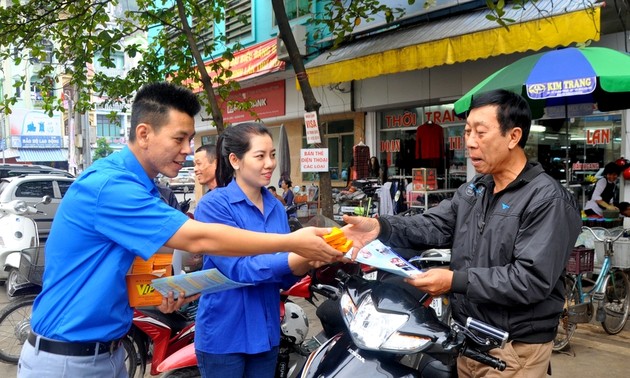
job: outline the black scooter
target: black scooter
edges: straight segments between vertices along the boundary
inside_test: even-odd
[[[340,308],[347,329],[330,339],[312,353],[302,373],[301,378],[356,377],[457,377],[455,359],[460,355],[474,359],[502,371],[506,368],[506,363],[490,355],[488,351],[494,348],[503,348],[508,338],[508,333],[471,318],[464,325],[453,322],[449,325],[440,322],[432,309],[427,306],[431,299],[427,294],[421,303],[398,285],[376,281],[368,281],[356,275],[339,272],[341,297]]]

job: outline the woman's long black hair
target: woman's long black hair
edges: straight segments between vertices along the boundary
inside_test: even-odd
[[[251,138],[255,135],[268,135],[272,137],[271,133],[262,123],[252,122],[248,122],[228,127],[227,127],[219,137],[217,143],[217,159],[216,177],[217,187],[223,187],[228,185],[231,181],[234,175],[234,170],[229,161],[229,157],[232,153],[241,160],[245,153],[251,149]]]

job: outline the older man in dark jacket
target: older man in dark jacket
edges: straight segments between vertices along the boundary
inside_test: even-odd
[[[471,163],[479,175],[458,189],[452,200],[443,201],[440,205],[414,217],[382,217],[377,220],[347,216],[346,236],[360,246],[376,238],[394,247],[411,247],[418,245],[450,246],[453,250],[450,270],[434,269],[414,277],[408,282],[431,295],[450,293],[454,319],[461,322],[470,316],[508,331],[511,342],[502,350],[495,349],[491,353],[507,362],[508,368],[500,374],[489,367],[465,357],[458,358],[458,373],[460,377],[540,377],[545,375],[549,366],[552,347],[564,301],[562,274],[580,230],[581,222],[579,209],[573,196],[537,164],[528,163],[524,150],[531,123],[530,111],[525,99],[515,94],[502,90],[479,95],[473,100],[465,128],[465,140]]]

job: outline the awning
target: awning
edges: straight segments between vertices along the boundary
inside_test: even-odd
[[[17,149],[11,148],[7,148],[9,149],[5,149],[2,151],[0,151],[0,158],[4,158],[8,159],[9,158],[14,158],[19,156],[19,153]]]
[[[64,161],[68,161],[68,153],[67,149],[53,149],[19,148],[19,157],[15,159],[18,162],[43,162]]]
[[[314,87],[374,77],[382,75],[421,69],[532,50],[537,51],[546,47],[566,46],[573,43],[581,43],[591,40],[600,40],[600,10],[598,6],[591,8],[589,1],[557,0],[542,0],[524,10],[511,9],[513,5],[505,5],[506,17],[518,20],[507,29],[485,18],[489,12],[488,8],[440,20],[407,29],[364,38],[355,43],[322,54],[306,65],[310,83]]]

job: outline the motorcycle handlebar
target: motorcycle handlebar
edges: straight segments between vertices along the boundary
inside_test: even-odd
[[[338,299],[339,295],[339,289],[331,285],[317,284],[318,285],[313,285],[312,288],[313,292],[320,294],[327,298],[335,300]]]
[[[465,347],[461,352],[462,355],[469,358],[492,367],[500,371],[504,371],[507,366],[505,362],[488,354],[469,347]]]

